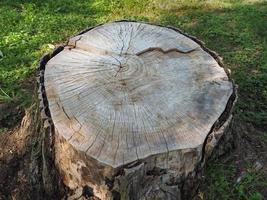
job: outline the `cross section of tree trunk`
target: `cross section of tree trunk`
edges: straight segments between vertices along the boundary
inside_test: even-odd
[[[48,123],[53,124],[55,162],[64,183],[67,187],[76,192],[70,199],[74,199],[82,195],[102,199],[180,199],[184,192],[180,190],[189,175],[194,178],[196,171],[205,161],[217,143],[221,135],[225,133],[231,118],[231,112],[235,98],[235,87],[227,72],[222,66],[221,61],[217,54],[205,48],[201,42],[192,37],[182,33],[177,29],[137,22],[121,21],[97,26],[71,38],[66,46],[62,47],[46,62],[41,75],[43,90],[41,99],[43,104],[47,104],[47,110],[51,119]]]

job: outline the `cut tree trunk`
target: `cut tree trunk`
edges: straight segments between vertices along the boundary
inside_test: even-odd
[[[232,117],[231,113],[236,97],[236,88],[227,71],[223,66],[220,57],[214,52],[204,47],[202,42],[174,28],[130,21],[119,21],[91,28],[71,38],[65,46],[61,46],[50,55],[43,57],[40,68],[40,104],[44,126],[50,133],[51,137],[50,148],[44,145],[43,148],[49,148],[55,165],[64,184],[69,190],[69,199],[87,198],[124,200],[129,199],[137,200],[142,199],[152,200],[157,199],[191,199],[195,191],[204,165],[222,135],[229,135],[229,125]],[[223,148],[226,143],[221,143],[219,148]]]

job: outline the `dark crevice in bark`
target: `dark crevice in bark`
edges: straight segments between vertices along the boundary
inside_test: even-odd
[[[104,178],[105,182],[105,185],[107,185],[108,189],[111,190],[113,189],[114,183],[114,178],[112,179],[110,179],[106,177]]]
[[[167,171],[168,170],[157,167],[154,167],[153,169],[146,172],[146,175],[149,176],[160,176],[164,174],[167,174]]]
[[[226,121],[230,116],[232,113],[233,108],[236,101],[237,94],[235,93],[237,92],[235,87],[234,86],[234,90],[228,101],[224,111],[223,112],[215,123],[211,128],[207,136],[204,141],[202,149],[202,155],[201,162],[203,162],[204,161],[206,157],[205,156],[205,148],[210,134],[211,134],[215,131],[219,129]]]
[[[146,49],[135,54],[138,56],[140,56],[146,53],[154,51],[158,51],[164,53],[162,54],[167,54],[173,52],[175,52],[183,54],[188,54],[197,50],[197,49],[198,48],[187,51],[183,51],[176,48],[174,48],[166,50],[166,51],[161,48],[157,47],[153,47]]]
[[[137,160],[137,161],[132,162],[123,166],[123,168],[124,168],[128,169],[133,168],[137,166],[142,164],[142,161],[141,160]]]
[[[38,87],[40,88],[40,92],[39,97],[42,99],[39,99],[42,106],[40,106],[41,122],[41,127],[37,142],[39,146],[40,155],[41,157],[39,167],[41,171],[41,179],[43,184],[44,192],[44,197],[49,198],[60,199],[64,194],[66,190],[64,186],[60,176],[55,166],[54,159],[54,125],[51,118],[51,114],[49,108],[49,103],[47,99],[46,94],[44,82],[44,77],[45,67],[48,61],[64,49],[64,47],[60,46],[54,50],[51,54],[47,54],[40,59]]]
[[[120,193],[114,190],[115,191],[112,191],[113,200],[121,200],[121,196]]]
[[[86,185],[86,186],[83,187],[82,197],[83,196],[87,198],[94,197],[94,193],[92,188]]]

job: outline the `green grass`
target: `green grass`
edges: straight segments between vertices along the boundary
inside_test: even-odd
[[[230,199],[251,200],[264,200],[263,195],[256,190],[259,188],[267,188],[267,183],[263,174],[259,172],[253,171],[253,168],[247,167],[244,171],[243,175],[238,174],[238,171],[235,166],[231,165],[222,164],[216,161],[213,161],[208,168],[206,174],[208,187],[206,189],[205,198],[209,200],[226,200]],[[238,181],[237,182],[238,177],[243,177]]]
[[[46,52],[51,51],[54,45],[64,42],[72,35],[87,27],[100,23],[122,19],[130,19],[154,22],[159,24],[176,26],[204,41],[208,47],[222,55],[226,67],[231,69],[233,78],[239,86],[239,99],[235,111],[236,116],[244,123],[250,123],[262,131],[262,135],[266,140],[267,116],[267,2],[263,0],[148,0],[92,0],[88,1],[78,0],[0,0],[0,102],[12,102],[26,107],[30,104],[32,91],[28,89],[27,80],[34,75],[38,66],[38,59]],[[232,177],[236,173],[234,168],[215,164],[210,167],[209,173],[213,180],[208,182],[208,191],[210,199],[219,195],[226,198],[257,200],[263,198],[254,185],[262,180],[255,173],[250,175],[241,183],[232,187]],[[223,177],[224,172],[227,176]]]

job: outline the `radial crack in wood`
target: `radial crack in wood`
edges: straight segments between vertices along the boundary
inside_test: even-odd
[[[142,23],[121,21],[98,26],[71,38],[63,50],[49,60],[45,66],[44,81],[45,89],[51,115],[56,132],[55,150],[57,163],[64,179],[64,183],[72,189],[89,186],[97,197],[103,199],[111,199],[116,195],[123,199],[157,199],[176,199],[172,196],[179,196],[178,179],[193,172],[203,157],[202,152],[208,136],[213,131],[214,125],[225,111],[230,98],[235,92],[235,88],[225,71],[207,49],[203,48],[202,44],[179,32],[169,28]],[[109,180],[112,184],[107,188],[105,180]],[[136,166],[124,168],[137,162]],[[158,174],[155,170],[165,172]],[[232,108],[233,100],[230,106]]]

